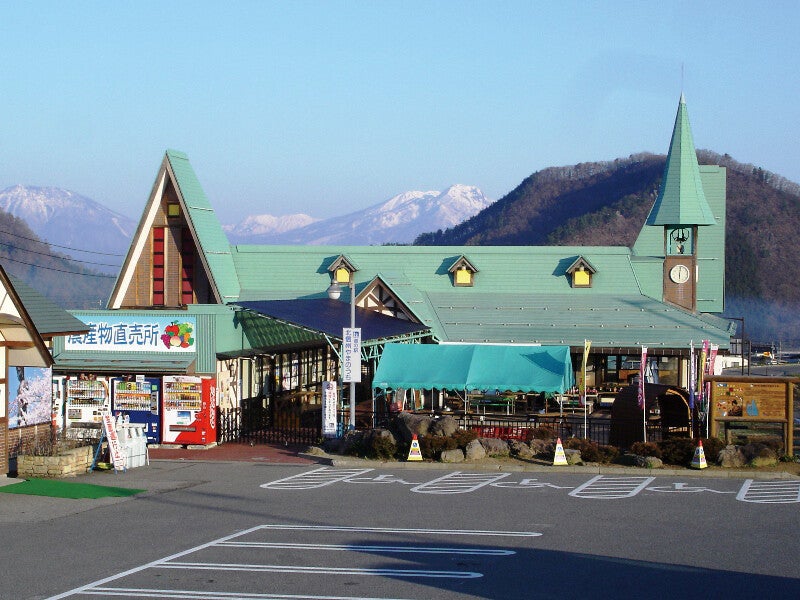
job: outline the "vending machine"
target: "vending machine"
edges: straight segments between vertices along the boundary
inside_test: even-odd
[[[93,437],[95,429],[98,434],[101,427],[103,411],[110,411],[110,398],[108,381],[105,377],[89,378],[77,378],[69,377],[65,382],[64,402],[66,418],[65,423],[69,435],[76,435],[80,437]]]
[[[162,403],[162,444],[207,444],[217,442],[216,422],[216,414],[217,404],[215,379],[190,376],[164,376],[163,380]]]
[[[157,444],[161,442],[160,403],[161,380],[157,378],[147,378],[137,375],[135,379],[112,379],[112,411],[114,415],[124,415],[128,417],[130,423],[142,425],[147,439],[147,444]]]

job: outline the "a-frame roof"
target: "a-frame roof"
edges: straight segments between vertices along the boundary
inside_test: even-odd
[[[658,226],[679,225],[714,225],[716,221],[707,201],[703,188],[685,100],[682,93],[680,100],[661,186],[657,198],[645,224]]]
[[[53,363],[53,359],[27,310],[17,292],[11,280],[0,264],[0,336],[7,348],[9,364],[20,366],[50,367]]]
[[[219,221],[204,192],[186,154],[173,150],[167,150],[142,217],[109,301],[109,308],[119,308],[126,289],[131,282],[138,259],[146,246],[147,239],[168,180],[172,181],[187,225],[194,239],[196,247],[217,302],[224,303],[237,298],[240,290],[231,254],[231,247]]]
[[[45,338],[74,334],[82,334],[88,332],[88,326],[84,323],[15,276],[7,273],[8,277],[40,335]]]

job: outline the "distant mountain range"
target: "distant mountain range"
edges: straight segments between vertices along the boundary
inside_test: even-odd
[[[50,243],[62,254],[71,256],[89,267],[104,273],[117,274],[138,222],[109,209],[89,198],[61,188],[17,185],[0,191],[0,209],[24,221],[39,238]],[[92,252],[78,252],[75,248]]]
[[[362,210],[323,220],[317,220],[307,215],[299,214],[277,217],[270,215],[251,216],[236,225],[228,225],[224,227],[230,241],[235,244],[348,245],[410,244],[416,237],[424,232],[450,228],[477,214],[492,203],[476,186],[454,185],[443,191],[409,191],[395,196],[386,201]]]

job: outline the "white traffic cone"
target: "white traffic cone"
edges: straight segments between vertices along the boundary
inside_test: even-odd
[[[568,465],[563,446],[560,438],[557,438],[557,442],[554,455],[554,459],[553,466],[563,466]]]
[[[706,460],[702,443],[702,440],[698,440],[698,445],[695,451],[693,458],[691,462],[691,468],[699,469],[703,469],[708,466]]]

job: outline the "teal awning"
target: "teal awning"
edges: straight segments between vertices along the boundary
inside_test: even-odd
[[[518,392],[563,392],[575,384],[569,346],[476,345],[386,344],[373,380],[373,387],[398,389],[507,390]]]

